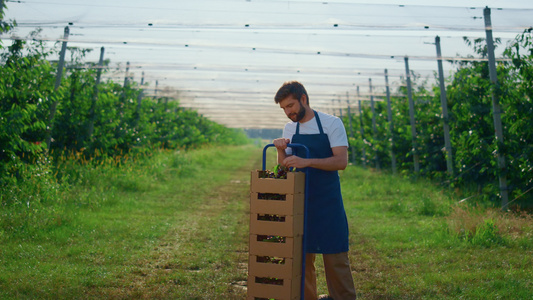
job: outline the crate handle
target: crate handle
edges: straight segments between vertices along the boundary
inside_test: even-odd
[[[296,148],[302,148],[304,149],[306,154],[305,158],[309,158],[309,150],[306,145],[300,144],[295,143],[293,144],[289,143],[288,145],[287,143],[287,147]],[[274,144],[269,144],[264,147],[263,152],[262,169],[263,171],[266,170],[266,152],[269,147],[274,147]]]

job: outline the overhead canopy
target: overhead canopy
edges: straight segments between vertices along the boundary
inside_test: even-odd
[[[6,20],[13,19],[19,24],[16,30],[2,36],[2,40],[10,38],[24,38],[37,27],[43,28],[40,37],[53,43],[63,38],[63,27],[70,26],[69,46],[95,49],[87,56],[87,61],[98,61],[100,47],[105,47],[105,56],[119,72],[108,73],[123,78],[127,61],[135,81],[140,81],[141,71],[145,72],[146,94],[154,93],[156,79],[159,88],[166,87],[172,96],[178,93],[181,105],[195,109],[216,121],[231,127],[256,128],[280,128],[288,120],[273,100],[273,95],[284,81],[299,80],[307,87],[313,108],[333,113],[341,106],[347,106],[347,100],[368,99],[370,77],[376,94],[384,94],[384,70],[388,69],[392,90],[402,84],[400,79],[405,73],[404,57],[408,56],[411,70],[431,78],[437,67],[435,44],[435,37],[440,35],[443,57],[450,58],[475,56],[472,50],[463,41],[463,37],[484,38],[483,5],[490,5],[494,36],[502,39],[501,51],[505,43],[533,25],[533,3],[529,1],[403,1],[401,6],[397,1],[294,1],[257,0],[145,1],[82,1],[26,0],[7,2]],[[447,75],[452,69],[451,64],[445,64]],[[359,98],[355,91],[359,86]]]

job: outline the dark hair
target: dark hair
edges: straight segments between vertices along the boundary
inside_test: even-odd
[[[275,96],[275,103],[279,103],[286,98],[290,96],[292,96],[299,101],[301,101],[302,95],[305,95],[307,99],[307,104],[309,104],[309,97],[304,87],[300,82],[294,81],[288,81],[290,82],[286,82],[280,87]]]

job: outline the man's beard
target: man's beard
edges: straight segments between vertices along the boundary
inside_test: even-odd
[[[301,105],[300,104],[300,109],[297,114],[292,114],[288,117],[294,122],[298,122],[304,118],[306,112],[305,108]],[[294,119],[291,117],[295,117]]]

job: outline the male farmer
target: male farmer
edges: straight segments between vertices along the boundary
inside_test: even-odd
[[[277,149],[278,163],[287,167],[302,168],[308,168],[308,179],[306,244],[305,299],[317,299],[316,272],[314,264],[316,253],[321,253],[323,257],[327,284],[330,297],[335,300],[347,300],[356,299],[356,294],[350,267],[348,255],[348,225],[341,194],[338,170],[344,170],[347,165],[347,151],[348,143],[345,129],[341,120],[337,117],[313,110],[309,105],[309,97],[303,85],[295,81],[284,83],[275,96],[275,102],[280,106],[291,121],[285,125],[282,138],[275,139],[273,143]],[[310,154],[310,159],[299,157],[300,153],[293,154],[291,149],[287,147],[288,142],[302,144],[308,147]],[[331,299],[326,296],[320,299]]]

